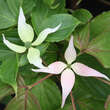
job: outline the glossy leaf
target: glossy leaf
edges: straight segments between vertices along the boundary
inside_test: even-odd
[[[0,49],[0,61],[4,60],[5,59],[9,56],[13,55],[13,52],[8,50],[2,49]]]
[[[18,96],[13,98],[8,104],[5,109],[6,110],[21,110],[19,109],[24,110],[41,110],[40,107],[40,106],[37,100],[33,94],[29,91],[28,90],[27,100],[26,98],[26,94],[24,90],[19,90],[18,95]]]
[[[35,95],[39,102],[41,106],[41,109],[44,110],[52,110],[56,109],[62,105],[60,105],[61,103],[61,95],[59,90],[55,83],[51,80],[50,79],[46,79],[46,80],[36,86],[32,89],[32,93]],[[41,79],[42,78],[38,78],[37,81]]]
[[[41,57],[45,60],[43,61],[46,61],[46,64],[50,64],[56,61],[57,59],[57,55],[58,49],[57,45],[53,43],[54,44],[50,44],[49,47],[48,47],[46,52],[44,53],[46,54]]]
[[[80,22],[75,18],[68,14],[55,14],[57,15],[53,15],[44,20],[42,23],[39,31],[41,31],[46,28],[49,27],[51,28],[56,26],[57,25],[61,23],[62,24],[59,30],[56,32],[52,34],[48,35],[47,40],[49,42],[57,42],[63,40],[69,36]]]
[[[110,36],[109,38],[110,34],[110,12],[108,12],[110,11],[106,12],[98,16],[94,19],[92,21],[90,25],[90,39],[91,41],[88,48],[89,48],[87,52],[88,53],[96,57],[102,64],[105,68],[109,68],[110,66],[109,57],[110,59],[110,46],[109,44],[110,40]],[[91,40],[92,39],[94,40]]]
[[[98,16],[92,20],[89,24],[82,27],[77,28],[76,32],[75,33],[79,32],[78,33],[78,34],[74,36],[76,36],[76,40],[75,42],[77,43],[75,43],[78,48],[83,52],[85,52],[97,58],[100,63],[106,68],[109,68],[110,66],[109,57],[110,59],[110,44],[109,46],[110,38],[110,18],[109,20],[110,16],[110,12],[108,12],[110,11],[106,12]],[[85,41],[86,39],[86,43]]]
[[[54,6],[49,7],[45,2],[48,2],[50,4],[49,0],[40,0],[35,0],[37,5],[36,6],[33,10],[32,13],[32,23],[36,33],[37,33],[37,36],[41,30],[40,29],[42,22],[48,17],[55,14],[62,13],[63,12],[64,14],[65,10],[65,0],[55,0],[55,7],[57,4],[57,8],[53,9],[52,9]],[[54,1],[52,0],[50,0],[50,1]]]
[[[88,10],[84,9],[78,9],[74,11],[73,11],[72,15],[82,22],[83,23],[85,23],[89,21],[93,16],[92,15]]]
[[[82,25],[77,27],[74,33],[74,39],[75,45],[81,50],[79,51],[83,51],[87,49],[88,47],[90,36],[89,32],[90,34],[89,29],[90,25],[88,24],[84,25]]]
[[[1,81],[2,81],[7,84],[12,86],[16,93],[17,91],[17,85],[16,80],[18,69],[18,60],[17,55],[13,54],[12,56],[7,57],[7,59],[3,60],[2,64],[0,66],[0,77]],[[12,62],[13,60],[13,64]]]
[[[0,81],[0,99],[1,101],[4,97],[13,93],[13,89],[7,85]]]
[[[7,0],[7,1],[9,8],[13,14],[16,18],[16,20],[19,12],[19,7],[22,6],[24,10],[25,13],[29,13],[33,8],[35,5],[33,0],[29,1],[30,0]],[[29,9],[29,7],[30,7],[30,8]]]
[[[15,17],[13,15],[10,11],[7,4],[5,0],[0,0],[0,29],[4,29],[15,25],[16,23]]]

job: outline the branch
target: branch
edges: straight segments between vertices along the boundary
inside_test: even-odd
[[[76,107],[74,102],[74,98],[72,94],[72,90],[70,93],[72,104],[73,110],[76,110]]]
[[[105,80],[101,78],[95,78],[105,83],[106,84],[110,85],[110,81]]]
[[[27,88],[25,92],[24,103],[24,110],[27,110],[27,102],[28,94],[28,90]]]
[[[54,74],[50,74],[45,77],[41,79],[37,82],[27,87],[30,89],[35,86],[39,84],[40,83],[53,75]]]
[[[106,0],[97,0],[105,4],[110,6],[110,2]]]

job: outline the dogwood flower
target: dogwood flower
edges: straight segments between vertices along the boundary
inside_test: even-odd
[[[61,107],[63,108],[64,105],[67,97],[71,91],[74,85],[75,81],[75,76],[74,72],[75,73],[80,76],[91,77],[89,76],[98,77],[104,78],[108,80],[109,80],[109,78],[103,74],[83,64],[78,62],[73,63],[71,62],[75,61],[77,54],[76,56],[76,52],[73,44],[73,38],[72,36],[69,42],[69,44],[65,52],[64,56],[67,63],[68,64],[63,63],[65,62],[57,61],[51,64],[47,67],[40,69],[32,69],[32,71],[37,72],[41,72],[53,74],[58,74],[63,73],[61,74],[61,78],[62,94],[62,103]]]
[[[22,41],[23,43],[24,41],[25,46],[20,46],[10,42],[11,41],[6,40],[5,36],[4,35],[5,34],[2,34],[3,36],[3,41],[7,47],[14,51],[18,53],[22,53],[26,51],[27,48],[28,50],[28,52],[27,57],[29,61],[29,63],[34,65],[40,68],[44,68],[43,64],[42,63],[42,59],[40,57],[40,51],[37,49],[31,46],[37,46],[41,44],[46,38],[48,35],[49,34],[56,32],[60,27],[62,25],[60,24],[54,28],[47,28],[42,31],[34,42],[32,42],[34,38],[34,32],[32,27],[30,26],[32,25],[27,24],[26,21],[22,8],[20,6],[20,11],[18,21],[18,32],[19,36]]]

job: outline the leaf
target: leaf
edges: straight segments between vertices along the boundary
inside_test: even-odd
[[[43,0],[44,2],[45,3],[49,5],[50,6],[56,1],[54,0]]]
[[[73,32],[76,27],[80,22],[75,18],[68,14],[55,14],[57,15],[53,15],[44,20],[41,25],[39,32],[48,27],[53,28],[51,27],[56,27],[57,25],[61,23],[62,24],[59,30],[52,34],[48,35],[47,39],[45,39],[49,42],[57,42],[65,39]]]
[[[84,9],[78,9],[74,11],[73,11],[72,15],[82,22],[83,23],[85,23],[89,21],[93,16],[92,15],[88,10]]]
[[[0,0],[0,29],[4,29],[15,25],[16,23],[15,17],[13,15],[10,11],[6,2],[4,1],[6,0]]]
[[[8,50],[2,49],[0,49],[0,61],[4,60],[5,59],[9,56],[13,55],[13,52]]]
[[[89,45],[89,48],[87,52],[88,53],[91,55],[95,56],[102,64],[105,68],[110,68],[110,64],[109,60],[110,56],[110,44],[109,46],[110,40],[110,36],[109,38],[110,34],[110,12],[106,12],[98,16],[94,19],[92,21],[90,25],[90,35],[91,41]]]
[[[0,66],[0,77],[1,81],[2,81],[7,84],[11,85],[15,91],[16,94],[17,90],[17,85],[16,80],[18,69],[18,60],[17,55],[13,54],[13,55],[7,57],[7,59],[3,60],[1,65]]]
[[[30,85],[34,83],[35,83],[36,79],[36,77],[39,77],[37,75],[39,74],[34,72],[30,69],[34,68],[36,68],[32,66],[34,65],[29,65],[31,64],[27,65],[26,65],[22,67],[20,67],[19,72],[23,78],[25,82],[26,85]]]
[[[32,92],[37,98],[41,106],[41,109],[44,110],[54,110],[61,106],[60,103],[61,105],[61,95],[59,90],[55,83],[51,80],[50,79],[46,79],[46,80],[39,84],[33,88],[32,87]],[[43,77],[39,77],[38,79],[37,77],[37,81],[38,81]]]
[[[1,101],[4,97],[9,95],[13,93],[13,92],[12,88],[5,84],[0,81],[0,99]]]
[[[85,25],[81,25],[77,27],[74,33],[74,42],[77,47],[78,48],[79,48],[81,52],[86,51],[84,50],[88,49],[89,39],[90,39],[89,30],[89,24]]]
[[[34,29],[37,34],[38,34],[40,26],[42,22],[48,15],[48,6],[44,4],[42,0],[37,0],[37,5],[38,3],[37,8],[36,6],[32,12],[32,17],[31,15],[32,20],[32,24]],[[40,11],[39,12],[39,10],[40,10]]]
[[[110,11],[109,11],[107,12],[106,12],[98,16],[91,21],[88,25],[89,26],[85,25],[85,27],[83,24],[83,27],[80,31],[80,27],[78,30],[77,29],[75,33],[79,33],[78,34],[74,36],[77,37],[75,42],[79,42],[77,43],[75,43],[77,47],[81,50],[82,46],[78,46],[77,44],[82,45],[82,41],[85,46],[84,50],[81,52],[85,52],[97,58],[98,61],[106,68],[110,68],[110,64],[109,60],[110,56],[110,44],[109,46],[110,40],[110,36],[109,38],[110,34]],[[85,38],[87,39],[84,44],[84,40]],[[88,32],[88,36],[87,34],[84,35],[85,32],[86,34]],[[82,36],[80,33],[84,33],[83,34]],[[78,36],[79,35],[81,36]]]
[[[28,64],[29,63],[27,58],[27,54],[25,54],[21,56],[19,62],[19,67],[21,67]]]
[[[42,57],[46,63],[46,64],[50,64],[56,61],[57,59],[58,49],[57,45],[53,43],[54,44],[50,44],[46,52],[45,51],[45,55],[42,56]]]
[[[19,12],[19,7],[22,6],[25,14],[29,13],[31,10],[32,12],[32,10],[35,5],[34,1],[32,0],[31,1],[27,0],[7,0],[7,1],[9,8],[13,14],[16,18],[17,19]]]
[[[29,91],[28,90],[27,100],[26,97],[26,92],[23,90],[19,90],[17,97],[14,97],[8,104],[5,109],[6,110],[21,110],[19,109],[24,110],[41,110],[40,107],[39,102],[38,104],[37,100],[33,94]]]
[[[40,50],[40,55],[42,56],[46,51],[49,45],[49,43],[43,43],[39,45],[36,47],[36,48]]]
[[[37,35],[38,35],[41,30],[41,24],[44,25],[42,24],[45,19],[52,15],[59,14],[59,13],[63,13],[66,11],[64,10],[65,4],[65,0],[56,0],[57,3],[55,3],[60,5],[56,8],[54,9],[50,9],[52,8],[48,7],[48,5],[47,5],[42,1],[44,0],[36,0],[36,4],[38,4],[34,9],[32,12],[32,23],[35,31]],[[45,28],[47,28],[46,26]]]

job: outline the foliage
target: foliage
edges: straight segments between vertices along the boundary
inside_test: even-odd
[[[55,75],[48,79],[42,80],[44,78],[49,74],[41,73],[36,73],[31,70],[33,68],[38,68],[29,63],[26,53],[19,54],[12,51],[8,48],[6,46],[3,42],[2,34],[4,34],[9,41],[14,43],[24,45],[19,38],[18,31],[18,25],[19,7],[23,8],[26,19],[26,22],[32,26],[34,30],[35,36],[34,34],[35,39],[38,37],[39,33],[48,27],[53,28],[57,25],[61,23],[60,29],[54,33],[49,34],[45,41],[40,45],[35,47],[40,51],[41,58],[43,59],[43,64],[46,66],[56,61],[65,61],[63,56],[68,44],[69,39],[72,34],[74,37],[74,45],[77,50],[78,56],[77,61],[85,64],[97,70],[106,75],[110,78],[110,11],[106,11],[95,17],[91,14],[88,10],[79,8],[75,10],[70,10],[66,8],[66,4],[65,0],[0,0],[0,102],[4,101],[7,96],[13,96],[9,101],[5,103],[5,110],[21,110],[19,109],[25,110],[72,110],[71,96],[68,96],[65,106],[61,109],[61,95],[62,93],[61,88],[60,79],[59,75]],[[110,110],[110,82],[103,79],[91,77],[87,78],[76,76],[76,81],[74,87],[72,91],[75,100],[76,110]],[[37,86],[32,86],[38,82]],[[79,0],[77,5],[82,1]]]

